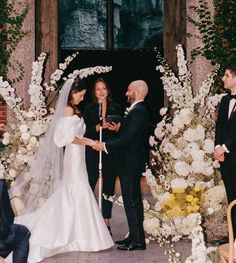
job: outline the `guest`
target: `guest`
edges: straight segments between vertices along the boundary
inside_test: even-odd
[[[3,180],[0,180],[0,257],[6,258],[13,250],[13,263],[27,263],[27,261],[29,250],[29,243],[30,233],[28,229],[23,225],[13,224],[14,218],[14,214],[10,202],[6,184]]]
[[[223,181],[225,186],[228,202],[229,203],[235,199],[236,199],[236,134],[236,64],[230,64],[226,69],[224,75],[222,79],[225,88],[230,90],[231,94],[223,97],[221,101],[217,119],[216,123],[215,136],[215,146],[214,155],[216,159],[220,162],[220,169]],[[233,223],[234,239],[236,236],[236,209],[233,208]],[[214,241],[219,244],[228,243],[228,238],[223,238],[222,240]]]
[[[120,122],[115,122],[107,123],[106,120],[107,115],[116,115],[121,116],[121,106],[111,100],[111,92],[105,80],[101,78],[96,80],[92,89],[92,93],[93,103],[89,104],[85,107],[83,116],[85,121],[86,127],[85,137],[95,140],[99,140],[100,121],[99,118],[99,106],[98,102],[101,101],[102,103],[102,107],[101,111],[102,117],[102,136],[103,140],[107,140],[116,137],[120,127]],[[117,175],[117,160],[116,153],[110,155],[102,154],[102,166],[103,188],[103,194],[109,196],[113,196],[114,194],[115,183]],[[86,162],[90,186],[94,190],[98,179],[99,173],[99,156],[98,152],[94,150],[90,147],[86,147]],[[102,199],[102,212],[106,225],[111,232],[109,219],[112,217],[112,202],[104,199],[104,196]]]
[[[131,251],[134,250],[144,250],[146,249],[143,225],[144,215],[140,183],[143,171],[145,170],[146,154],[146,146],[148,139],[148,131],[149,119],[148,112],[144,104],[144,100],[148,92],[148,85],[142,80],[137,80],[130,83],[127,90],[126,94],[128,101],[131,105],[129,111],[122,124],[118,137],[109,140],[104,143],[98,142],[93,148],[97,150],[102,150],[107,152],[108,156],[114,152],[119,151],[120,155],[121,168],[120,177],[122,195],[129,228],[129,236],[125,239],[117,241],[115,242],[121,246],[116,247],[121,250]]]

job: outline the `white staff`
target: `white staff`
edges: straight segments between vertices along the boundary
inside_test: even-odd
[[[102,151],[99,151],[99,207],[101,211],[102,209]],[[100,124],[99,129],[99,141],[102,142],[102,127],[103,123],[102,112],[102,100],[100,100],[98,101],[99,105],[99,120]]]

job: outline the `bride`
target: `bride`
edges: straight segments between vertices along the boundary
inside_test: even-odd
[[[20,194],[26,205],[23,215],[16,217],[14,223],[26,225],[31,232],[30,245],[30,250],[28,260],[29,263],[34,263],[56,254],[68,251],[97,251],[107,249],[114,245],[99,209],[93,193],[89,185],[85,161],[85,145],[93,146],[94,141],[83,137],[85,130],[85,126],[84,121],[76,107],[83,99],[86,92],[85,84],[82,80],[76,79],[68,79],[62,88],[54,114],[49,128],[47,134],[30,164],[13,186],[10,195],[15,196]]]

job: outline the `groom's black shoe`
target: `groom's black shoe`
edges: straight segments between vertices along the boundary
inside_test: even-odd
[[[132,240],[128,237],[122,240],[115,241],[116,244],[119,245],[127,245],[131,244]]]
[[[135,243],[131,242],[131,243],[126,245],[120,246],[117,247],[117,249],[125,251],[129,251],[140,250],[145,250],[146,248],[146,244],[144,243]]]

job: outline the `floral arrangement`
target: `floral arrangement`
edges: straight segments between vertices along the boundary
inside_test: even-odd
[[[165,60],[158,55],[160,65],[155,68],[163,74],[162,79],[163,85],[172,107],[170,110],[163,108],[159,112],[163,116],[162,121],[158,123],[154,131],[154,135],[150,137],[149,142],[152,148],[151,153],[151,169],[147,169],[145,175],[155,201],[154,207],[151,208],[147,201],[145,201],[145,219],[144,224],[145,230],[152,238],[163,239],[165,245],[179,240],[183,237],[188,237],[192,239],[193,255],[185,262],[212,262],[207,259],[208,252],[205,246],[203,238],[202,224],[208,240],[220,237],[227,233],[227,228],[226,221],[223,220],[222,211],[226,209],[226,197],[224,187],[218,170],[219,164],[214,158],[213,154],[214,150],[214,137],[216,109],[223,95],[225,94],[210,96],[210,91],[219,67],[217,64],[212,72],[202,84],[195,96],[193,95],[191,84],[191,74],[188,70],[182,47],[181,45],[177,45],[177,56],[178,74],[176,75],[172,72]],[[200,250],[195,246],[201,246],[205,253],[193,252]],[[174,255],[169,248],[170,257]],[[178,262],[173,257],[171,262]],[[219,229],[219,222],[223,223]],[[218,232],[214,231],[217,226]],[[212,228],[207,228],[210,224]],[[199,238],[199,242],[195,241]],[[197,257],[202,257],[202,260]]]
[[[49,83],[43,83],[43,72],[46,58],[46,54],[43,53],[39,56],[37,61],[33,62],[31,82],[28,91],[30,98],[30,105],[26,108],[23,103],[23,100],[17,96],[13,87],[0,76],[0,94],[10,109],[12,114],[11,122],[8,125],[7,130],[3,135],[2,143],[6,146],[4,151],[0,153],[1,157],[0,168],[0,178],[3,178],[12,181],[18,176],[19,176],[31,159],[38,147],[40,142],[44,135],[51,120],[51,116],[54,110],[51,106],[50,99],[52,96],[58,93],[61,87],[57,84],[61,79],[74,78],[78,76],[84,78],[95,73],[103,73],[111,71],[111,67],[105,66],[99,66],[77,70],[67,76],[63,77],[65,70],[70,63],[79,53],[75,53],[65,59],[64,63],[60,63],[58,69],[51,75]]]

